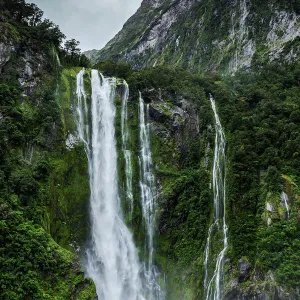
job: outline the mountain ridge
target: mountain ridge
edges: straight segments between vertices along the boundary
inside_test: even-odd
[[[246,0],[198,1],[147,1],[142,2],[141,6],[138,10],[124,25],[123,29],[102,49],[93,58],[94,62],[110,59],[123,60],[133,65],[134,68],[139,68],[165,64],[183,68],[197,73],[205,71],[220,71],[224,73],[234,73],[238,70],[247,70],[254,64],[262,64],[268,62],[283,60],[293,64],[300,50],[300,20],[297,1],[271,1],[267,4]]]

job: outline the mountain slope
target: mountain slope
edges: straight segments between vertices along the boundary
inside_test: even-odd
[[[233,73],[240,69],[249,69],[252,64],[282,59],[292,63],[300,52],[300,34],[299,1],[277,1],[259,2],[251,0],[228,0],[214,1],[202,0],[164,1],[160,0],[156,1],[144,0],[137,13],[128,20],[121,31],[101,50],[93,58],[94,62],[113,58],[129,62],[136,68],[163,64],[181,67],[195,72],[220,70],[225,73]]]
[[[61,62],[66,58],[59,44],[64,36],[56,25],[50,21],[41,19],[42,12],[34,5],[21,0],[0,1],[0,220],[0,298],[5,300],[32,299],[94,299],[96,293],[94,283],[85,277],[78,258],[79,245],[83,244],[86,238],[88,226],[87,221],[87,203],[89,196],[89,186],[86,176],[87,166],[83,147],[66,147],[66,139],[72,123],[69,99],[71,94],[68,78],[74,79],[71,72],[62,72]]]
[[[205,278],[204,261],[209,228],[214,219],[212,186],[215,137],[214,117],[209,99],[210,93],[214,98],[226,138],[226,218],[229,246],[225,254],[223,280],[223,297],[216,299],[237,300],[295,300],[299,298],[300,275],[299,264],[300,251],[299,194],[299,150],[300,145],[299,132],[300,116],[299,79],[300,71],[299,64],[285,66],[275,65],[265,67],[259,72],[239,72],[225,80],[218,74],[200,75],[164,67],[147,68],[139,70],[124,70],[124,65],[112,67],[113,62],[106,62],[98,65],[107,75],[125,76],[130,88],[130,97],[128,101],[128,119],[130,131],[130,149],[134,154],[133,183],[135,204],[133,218],[133,232],[138,245],[143,249],[143,222],[139,206],[139,146],[138,99],[140,91],[149,108],[149,119],[152,131],[151,141],[158,189],[158,212],[155,245],[155,261],[161,274],[165,275],[164,285],[168,300],[186,300],[207,299],[204,287]],[[220,234],[214,234],[210,243],[208,276],[212,276],[222,241]],[[126,178],[124,168],[119,169],[123,182]],[[124,189],[125,183],[119,185]],[[115,124],[120,124],[119,118]]]

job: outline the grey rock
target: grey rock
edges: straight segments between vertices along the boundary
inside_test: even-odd
[[[176,114],[173,122],[173,129],[176,130],[180,129],[182,125],[180,121],[179,122],[179,118]]]
[[[163,126],[158,126],[154,124],[152,124],[152,128],[155,135],[159,137],[164,139],[168,139],[170,135],[169,131]]]
[[[0,46],[0,71],[1,73],[1,68],[10,60],[12,52],[16,50],[15,49],[13,45],[9,43],[2,43],[1,41]]]
[[[155,106],[151,105],[149,109],[149,116],[155,121],[159,123],[164,123],[165,121],[168,117],[162,110]]]
[[[245,282],[248,280],[249,280],[251,273],[251,267],[249,263],[245,260],[244,259],[240,259],[238,262],[238,269],[239,277],[238,279],[240,283]]]

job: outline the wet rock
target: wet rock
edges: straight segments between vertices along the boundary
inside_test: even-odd
[[[155,106],[151,105],[149,109],[149,116],[156,122],[160,123],[164,123],[168,117],[162,110]]]
[[[174,130],[178,130],[180,129],[182,124],[179,119],[180,116],[175,115],[173,123],[173,128]]]
[[[257,282],[265,280],[265,275],[263,271],[258,267],[255,268],[254,277],[254,281]]]
[[[154,124],[152,124],[152,128],[155,135],[163,139],[168,139],[170,135],[169,131],[163,126],[158,126]]]
[[[11,44],[0,43],[0,70],[10,59],[11,55],[15,49],[13,45]]]
[[[249,280],[251,273],[251,267],[249,263],[245,260],[244,259],[240,259],[238,262],[238,269],[239,277],[238,279],[240,283],[245,282],[248,280]]]
[[[143,101],[144,99],[145,103],[149,103],[159,100],[160,98],[159,90],[153,89],[144,89],[143,92]]]
[[[75,145],[78,144],[79,140],[78,142],[77,136],[76,138],[73,134],[69,133],[66,140],[66,147],[69,151],[70,150],[74,149]]]

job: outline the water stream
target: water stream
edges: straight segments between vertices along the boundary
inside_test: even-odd
[[[225,253],[228,247],[228,229],[226,223],[226,190],[225,181],[226,159],[225,153],[226,141],[222,126],[217,112],[215,102],[212,96],[209,97],[215,118],[215,131],[216,129],[213,167],[213,184],[214,206],[214,220],[208,231],[208,236],[204,256],[204,268],[205,272],[204,287],[206,297],[204,298],[207,300],[220,300],[222,296],[222,290],[224,282],[224,259]],[[222,236],[222,242],[221,249],[222,249],[216,258],[216,262],[212,276],[210,277],[209,271],[210,267],[210,263],[214,261],[213,257],[211,254],[211,245],[213,237],[221,232]]]
[[[290,212],[288,204],[289,199],[287,194],[284,192],[282,192],[281,196],[281,200],[285,207],[287,215],[287,219],[291,218],[290,217]]]
[[[155,266],[154,267],[153,259],[154,247],[153,242],[155,227],[155,221],[157,205],[156,200],[156,190],[155,177],[153,171],[152,155],[151,151],[150,136],[150,124],[147,122],[149,113],[149,105],[145,105],[145,104],[140,93],[139,102],[139,116],[140,138],[140,145],[141,149],[139,158],[140,168],[140,178],[141,202],[146,232],[146,252],[148,255],[148,261],[144,263],[144,276],[147,289],[147,299],[152,300],[161,300],[165,298],[157,281],[159,275]]]
[[[118,191],[117,164],[117,156],[115,132],[115,121],[116,109],[114,105],[116,80],[112,78],[104,78],[97,70],[92,70],[91,86],[92,90],[91,104],[87,104],[87,98],[84,88],[84,70],[77,75],[77,122],[78,134],[85,146],[88,159],[91,195],[90,200],[91,234],[90,246],[87,251],[86,275],[94,280],[96,285],[98,298],[102,300],[143,300],[142,286],[139,274],[140,268],[138,257],[131,233],[125,225],[123,219]]]
[[[122,149],[125,161],[126,188],[126,199],[129,203],[130,209],[130,220],[132,220],[133,216],[134,201],[133,194],[133,181],[132,158],[132,154],[129,145],[129,140],[130,134],[128,126],[128,106],[129,88],[128,84],[124,81],[124,91],[122,99],[121,123],[122,137]]]

